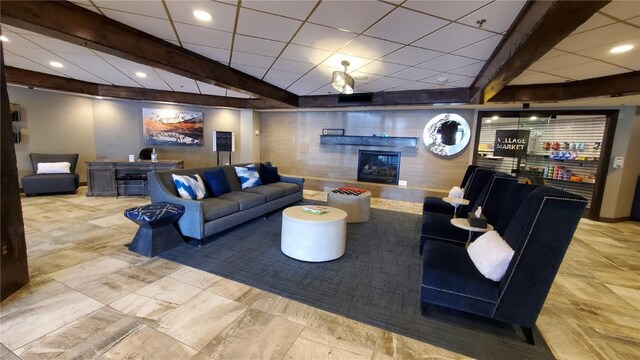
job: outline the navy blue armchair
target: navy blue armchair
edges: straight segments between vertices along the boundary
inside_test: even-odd
[[[425,311],[433,304],[483,316],[520,326],[527,341],[533,345],[533,334],[532,330],[586,205],[587,201],[582,197],[549,187],[538,187],[527,196],[506,228],[503,237],[515,252],[513,257],[502,280],[497,282],[485,278],[474,266],[465,248],[451,244],[435,241],[427,241],[424,246],[421,288],[421,301]]]
[[[450,204],[443,201],[441,197],[436,197],[428,196],[424,198],[423,207],[423,212],[432,212],[446,214],[453,214],[453,208]],[[461,182],[460,187],[465,189],[465,193],[468,188],[467,184],[469,180],[474,174],[478,166],[474,165],[469,165],[465,173]]]

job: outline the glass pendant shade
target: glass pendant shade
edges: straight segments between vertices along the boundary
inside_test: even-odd
[[[348,61],[343,61],[341,63],[344,67],[344,71],[334,71],[332,75],[332,86],[343,94],[352,94],[354,91],[354,86],[355,82],[353,78],[346,72],[347,68],[350,64]]]

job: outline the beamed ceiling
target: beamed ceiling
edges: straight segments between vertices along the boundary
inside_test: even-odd
[[[640,94],[640,2],[619,0],[609,1],[426,1],[418,0],[396,1],[192,1],[158,0],[118,1],[87,0],[70,2],[28,1],[2,1],[0,9],[2,32],[9,40],[2,42],[8,82],[15,84],[108,97],[248,108],[332,107],[354,105],[413,105],[566,100],[597,96],[620,96]],[[355,94],[374,93],[366,102],[343,102],[330,84],[332,71],[341,70],[341,60],[350,61],[348,72],[356,79]],[[623,54],[610,54],[610,48],[626,44],[635,45],[632,50]],[[209,21],[196,20],[194,10],[206,11],[214,17]],[[145,73],[147,78],[136,77],[137,71]],[[59,62],[63,67],[52,67],[51,61]]]

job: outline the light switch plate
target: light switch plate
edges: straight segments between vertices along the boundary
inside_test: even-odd
[[[405,187],[407,186],[407,181],[405,180],[399,180],[398,185],[398,186]]]

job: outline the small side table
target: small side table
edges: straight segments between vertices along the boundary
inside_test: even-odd
[[[328,192],[327,205],[333,207],[343,210],[347,213],[347,223],[359,223],[368,221],[370,217],[371,194],[368,190],[353,188],[337,188]]]
[[[465,248],[470,244],[473,232],[479,232],[483,233],[486,232],[491,231],[495,228],[491,224],[487,224],[487,227],[485,228],[472,227],[469,222],[467,218],[454,218],[450,220],[450,221],[453,226],[469,231],[469,235]]]
[[[454,207],[453,217],[456,218],[457,216],[456,217],[457,210],[460,205],[467,205],[471,202],[469,200],[460,198],[445,197],[441,199],[450,204]]]
[[[184,206],[175,204],[161,202],[128,209],[123,212],[125,216],[140,226],[133,240],[129,245],[129,250],[145,256],[151,257],[184,243],[183,238],[177,230],[174,224],[184,213]]]

